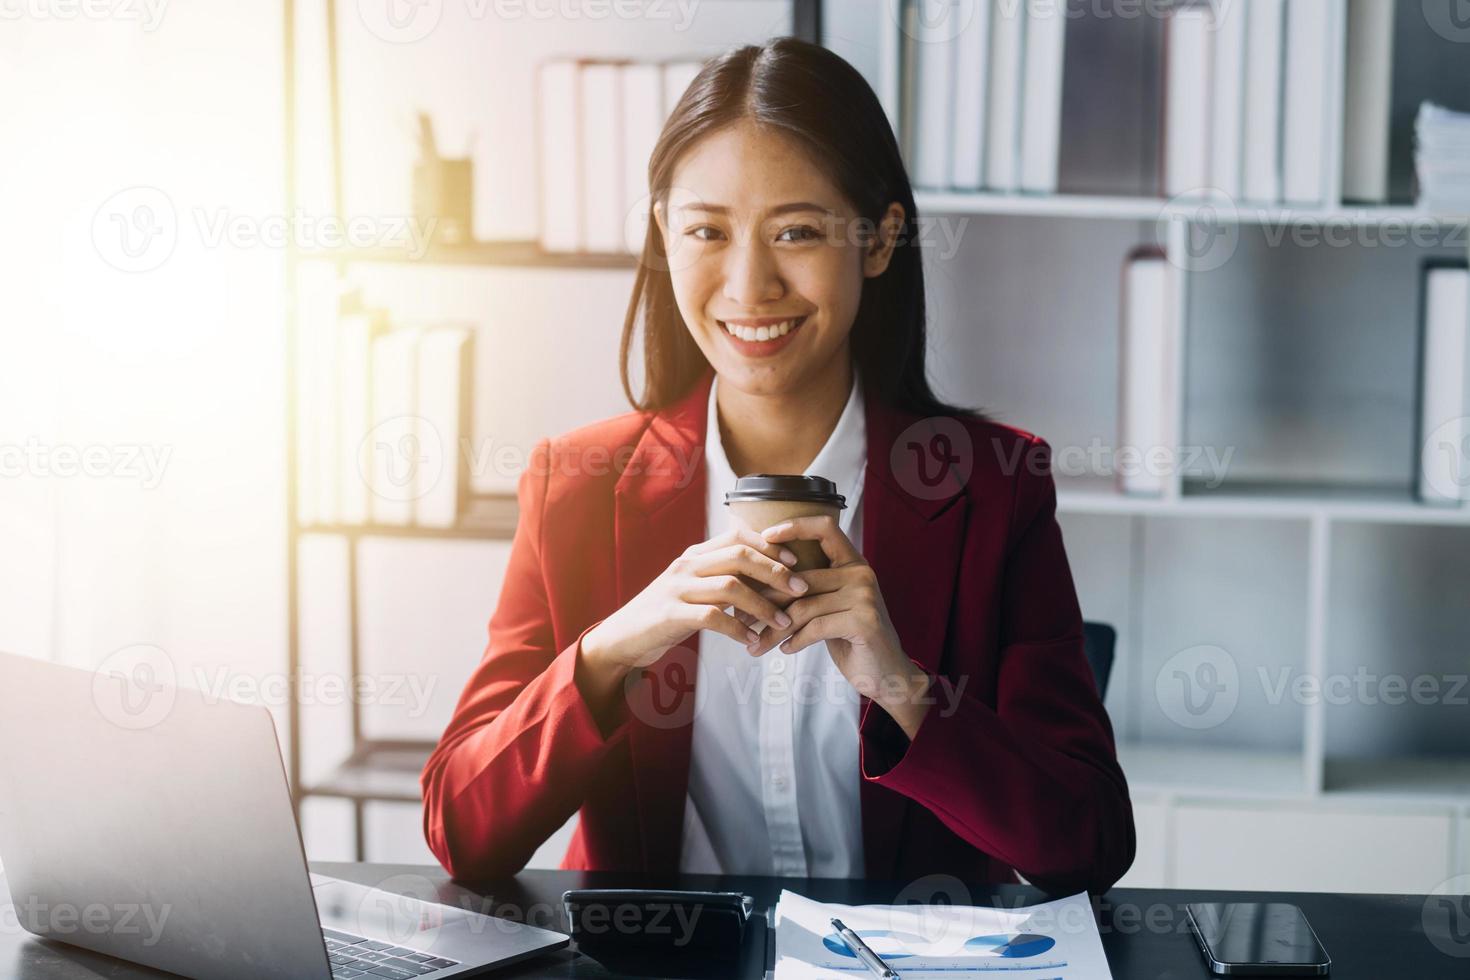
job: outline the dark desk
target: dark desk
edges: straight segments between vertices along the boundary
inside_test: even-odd
[[[1470,903],[1435,907],[1429,921],[1449,927],[1432,936],[1424,928],[1425,899],[1414,896],[1341,895],[1320,893],[1245,893],[1118,889],[1098,900],[1103,943],[1114,975],[1119,980],[1184,980],[1209,977],[1186,925],[1184,906],[1189,901],[1273,899],[1301,905],[1334,960],[1332,976],[1340,980],[1419,980],[1470,976]],[[317,863],[314,871],[421,896],[427,878],[444,902],[564,931],[559,898],[566,888],[590,886],[654,886],[739,890],[753,896],[761,910],[773,904],[784,886],[818,900],[848,903],[893,903],[905,884],[826,879],[808,880],[693,876],[676,880],[633,879],[629,876],[534,870],[475,892],[449,882],[437,867]],[[4,912],[0,912],[0,977],[22,980],[83,980],[87,978],[142,978],[159,974],[61,944],[38,940],[19,929],[6,892]],[[493,975],[499,978],[608,977],[613,975],[589,958],[566,951]],[[1018,885],[974,889],[970,897],[977,904],[1021,904],[1042,900],[1039,892]],[[731,976],[761,978],[764,950],[752,948]],[[752,947],[764,942],[764,928],[754,930]]]

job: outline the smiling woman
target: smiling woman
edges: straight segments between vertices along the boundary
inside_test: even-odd
[[[513,873],[575,811],[582,816],[564,865],[592,869],[890,878],[949,873],[971,881],[1012,881],[1017,871],[1046,889],[1103,891],[1126,870],[1135,851],[1132,815],[1109,724],[1083,653],[1081,614],[1057,523],[1048,445],[1034,435],[940,403],[926,381],[923,286],[913,194],[879,100],[854,69],[825,48],[785,38],[733,51],[706,64],[672,112],[650,161],[651,222],[622,337],[622,380],[636,411],[542,443],[520,485],[520,522],[485,655],[423,775],[427,841],[448,870],[465,879]],[[782,473],[784,486],[820,486],[827,510],[758,529],[733,524],[726,504],[740,477]],[[620,461],[614,472],[591,476],[575,463],[593,450]],[[827,567],[797,565],[796,541],[816,542]],[[632,391],[631,358],[641,338],[646,387]]]

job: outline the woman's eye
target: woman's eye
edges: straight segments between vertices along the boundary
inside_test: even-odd
[[[809,226],[793,226],[782,231],[778,236],[778,240],[795,241],[810,241],[818,239],[820,235],[817,230]]]
[[[710,226],[699,226],[688,231],[687,234],[701,241],[710,241],[720,234],[719,230]],[[701,234],[708,231],[709,235]]]

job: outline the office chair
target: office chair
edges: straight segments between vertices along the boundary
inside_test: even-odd
[[[1094,676],[1100,700],[1105,697],[1113,661],[1116,642],[1116,630],[1108,624],[1097,622],[1084,622],[1084,652]]]

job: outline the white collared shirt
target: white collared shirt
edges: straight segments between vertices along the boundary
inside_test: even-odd
[[[754,659],[739,642],[705,630],[700,635],[691,757],[680,868],[685,872],[792,876],[861,877],[864,871],[858,735],[859,697],[834,664],[823,642],[791,655],[776,650]],[[833,479],[847,503],[838,524],[861,551],[861,494],[866,462],[865,412],[857,378],[833,433],[804,473]],[[706,531],[710,537],[731,527],[724,494],[735,487],[736,476],[722,447],[715,394],[716,380],[709,393],[705,455],[708,479]]]

